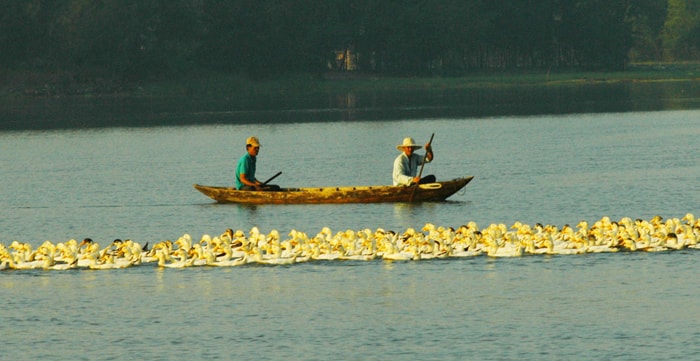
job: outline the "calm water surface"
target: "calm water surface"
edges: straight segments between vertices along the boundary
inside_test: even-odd
[[[190,233],[195,239],[204,234],[218,234],[228,227],[247,231],[255,225],[265,232],[276,229],[285,234],[293,228],[314,234],[327,225],[335,231],[379,227],[401,231],[428,223],[455,227],[473,220],[483,227],[491,223],[538,222],[560,225],[609,218],[681,217],[689,212],[700,215],[699,110],[672,111],[388,120],[195,125],[0,132],[0,241],[7,245],[14,239],[34,243],[90,237],[107,246],[115,237],[154,242]],[[404,263],[370,262],[307,263],[286,267],[162,270],[149,266],[110,271],[0,271],[0,331],[3,336],[1,359],[99,359],[346,360],[395,359],[452,360],[611,360],[700,359],[700,309],[696,265],[699,253],[688,250],[667,253],[628,253],[524,257],[509,259],[478,258]],[[425,143],[434,131],[435,161],[424,169],[442,179],[474,174],[475,180],[445,203],[357,205],[247,206],[214,204],[191,187],[193,183],[220,185],[233,183],[233,169],[248,135],[257,135],[263,144],[257,169],[262,179],[283,170],[276,182],[284,186],[389,184],[395,147],[405,135]]]

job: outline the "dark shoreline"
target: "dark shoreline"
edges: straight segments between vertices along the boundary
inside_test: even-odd
[[[348,92],[412,90],[437,90],[538,86],[630,82],[691,82],[700,81],[700,63],[681,63],[663,64],[634,64],[626,71],[614,72],[560,71],[555,72],[539,71],[497,72],[465,75],[456,77],[396,77],[365,73],[329,73],[321,75],[301,74],[266,80],[252,80],[236,74],[200,74],[175,80],[161,80],[128,82],[99,78],[84,80],[76,80],[77,76],[69,74],[46,74],[24,73],[5,74],[0,89],[0,98],[47,97],[169,97],[240,97],[277,96],[289,94],[334,94]]]

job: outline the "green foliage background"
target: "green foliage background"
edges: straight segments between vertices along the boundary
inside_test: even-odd
[[[5,82],[27,80],[34,76],[53,82],[94,82],[105,87],[148,80],[169,80],[206,74],[230,74],[252,79],[267,79],[290,74],[320,74],[339,70],[335,61],[335,51],[348,49],[356,56],[357,70],[364,73],[405,76],[444,76],[527,69],[549,70],[568,69],[616,71],[625,69],[630,62],[659,61],[697,61],[700,53],[700,0],[298,0],[0,0],[0,74]]]

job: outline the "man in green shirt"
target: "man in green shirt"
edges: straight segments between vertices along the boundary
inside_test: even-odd
[[[256,159],[261,146],[258,138],[253,136],[246,139],[246,152],[238,161],[235,174],[236,182],[236,188],[240,190],[279,190],[279,186],[275,185],[264,185],[262,181],[257,180],[255,175],[256,171]]]

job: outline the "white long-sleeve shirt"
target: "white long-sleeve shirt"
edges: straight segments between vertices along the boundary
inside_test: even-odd
[[[394,160],[393,175],[393,185],[396,186],[400,185],[405,186],[410,185],[417,173],[419,168],[423,163],[424,155],[413,153],[410,158],[403,152]],[[426,160],[426,164],[431,161]]]

